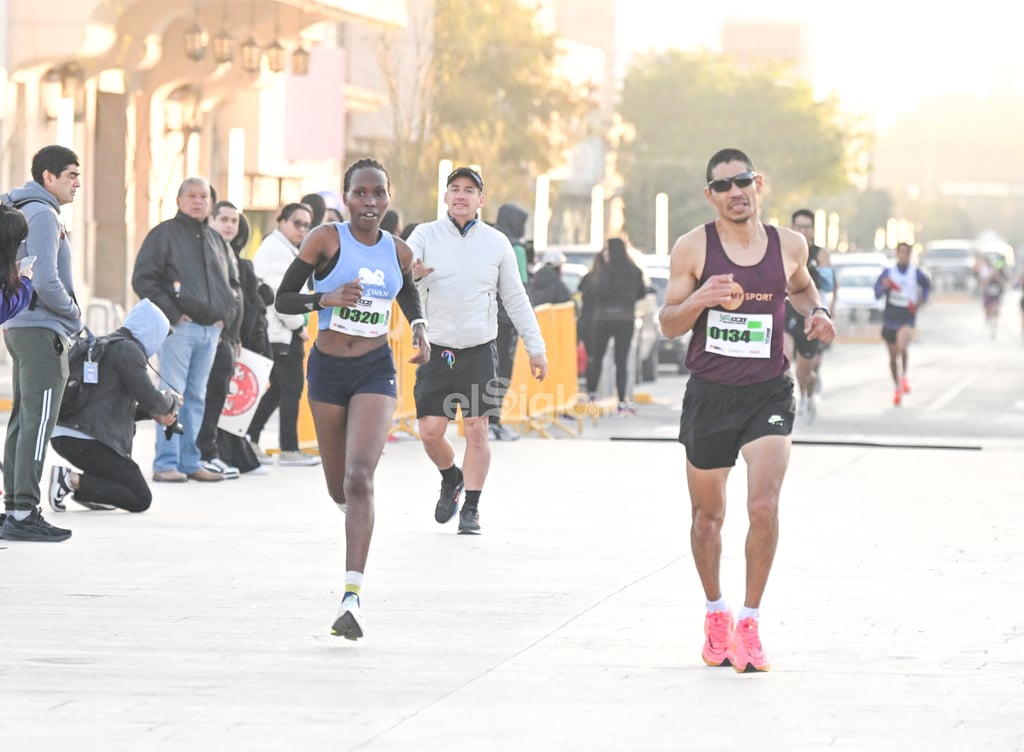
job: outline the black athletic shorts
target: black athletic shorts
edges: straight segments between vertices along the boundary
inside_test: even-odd
[[[822,343],[818,340],[808,340],[804,331],[805,317],[796,312],[794,308],[787,302],[786,309],[785,332],[791,335],[794,340],[794,349],[801,357],[811,359],[818,355],[823,349]]]
[[[324,354],[314,345],[310,350],[307,367],[307,396],[309,400],[342,406],[347,406],[354,395],[362,393],[381,394],[397,399],[396,371],[390,347],[386,345],[357,357],[341,357]]]
[[[790,436],[795,416],[794,382],[787,373],[766,382],[743,386],[724,386],[693,376],[689,378],[684,395],[679,437],[678,441],[685,446],[688,461],[698,469],[712,469],[734,466],[742,446],[764,436]]]
[[[431,344],[431,357],[429,362],[417,367],[414,394],[417,418],[433,416],[455,419],[457,414],[456,408],[460,406],[463,417],[488,417],[496,411],[500,412],[503,391],[498,388],[496,343],[492,341],[475,347],[460,349]]]

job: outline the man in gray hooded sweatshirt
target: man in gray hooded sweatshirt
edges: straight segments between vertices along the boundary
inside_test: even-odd
[[[6,540],[62,542],[71,536],[71,531],[50,525],[40,514],[40,488],[47,443],[54,428],[68,374],[68,353],[71,337],[82,329],[81,312],[74,294],[71,251],[68,234],[59,214],[62,205],[71,203],[80,184],[79,158],[71,149],[55,145],[44,147],[32,158],[32,180],[9,194],[10,201],[25,214],[30,229],[18,257],[35,256],[33,294],[29,307],[4,324],[4,339],[13,364],[13,403],[6,436],[3,463],[5,517],[0,534]]]

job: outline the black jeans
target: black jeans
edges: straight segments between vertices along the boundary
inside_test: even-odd
[[[220,456],[217,440],[217,424],[224,406],[234,368],[234,347],[222,339],[218,344],[213,364],[208,378],[203,417],[197,436],[196,443],[203,461],[212,460]]]
[[[99,441],[66,436],[58,436],[51,439],[51,444],[56,452],[81,471],[79,487],[73,497],[78,500],[111,505],[130,512],[144,512],[151,506],[152,494],[139,467],[133,460],[122,456],[109,447]]]
[[[305,355],[304,350],[304,343],[297,331],[292,338],[291,344],[272,343],[274,363],[270,375],[270,386],[258,405],[249,428],[248,435],[253,442],[259,443],[260,434],[274,411],[279,408],[279,448],[283,451],[298,451],[298,441],[297,428],[299,406],[304,384],[303,364]]]
[[[509,387],[514,364],[514,359],[518,342],[518,334],[513,325],[499,322],[496,342],[497,354],[497,375],[499,388],[495,391],[499,407],[500,406]],[[489,425],[500,425],[500,410],[489,413]]]
[[[609,340],[614,336],[614,359],[616,371],[616,385],[619,402],[625,401],[628,371],[627,364],[630,346],[634,331],[634,320],[628,321],[595,321],[593,325],[592,351],[588,349],[588,362],[586,374],[587,389],[588,393],[595,392],[601,375],[602,364]]]

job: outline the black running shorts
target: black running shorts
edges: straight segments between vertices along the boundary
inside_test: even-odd
[[[793,336],[795,352],[805,359],[815,358],[824,348],[819,340],[808,340],[804,330],[805,322],[805,317],[799,314],[787,300],[786,313],[785,332]]]
[[[689,462],[698,469],[712,469],[734,466],[742,446],[764,436],[790,436],[795,416],[794,382],[787,373],[766,382],[743,386],[724,386],[693,376],[689,378],[684,395],[679,437],[678,441],[684,445]]]
[[[461,408],[463,417],[488,417],[494,412],[500,413],[502,390],[498,389],[496,345],[493,341],[476,347],[457,349],[431,343],[431,360],[417,368],[414,395],[418,418],[433,416],[455,419],[457,414],[456,407]]]
[[[396,371],[390,347],[386,345],[357,357],[341,357],[324,354],[314,345],[310,350],[307,367],[307,396],[309,400],[347,407],[353,396],[360,393],[381,394],[397,399]]]

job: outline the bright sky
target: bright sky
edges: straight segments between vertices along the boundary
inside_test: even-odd
[[[794,21],[807,23],[811,35],[810,54],[816,92],[820,95],[835,91],[848,109],[873,116],[882,129],[903,112],[912,111],[923,97],[936,94],[973,92],[982,95],[1024,89],[1024,49],[1019,42],[1020,26],[1007,16],[1006,0],[978,0],[956,5],[907,0],[865,0],[841,4],[830,0],[734,0],[729,3],[677,4],[659,0],[619,0],[618,41],[623,51],[673,47],[690,50],[702,47],[714,52],[720,52],[722,23],[726,20],[747,21]]]

